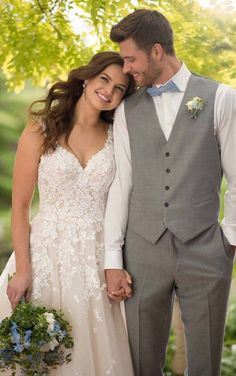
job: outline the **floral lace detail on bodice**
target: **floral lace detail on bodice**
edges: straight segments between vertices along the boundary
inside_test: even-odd
[[[108,190],[115,173],[115,164],[111,126],[110,125],[106,142],[103,148],[91,157],[84,169],[76,156],[66,149],[60,146],[52,153],[43,155],[40,162],[38,176],[38,183],[40,198],[40,207],[39,212],[33,220],[31,226],[31,256],[34,273],[33,299],[40,299],[40,291],[52,278],[56,266],[59,276],[62,293],[66,293],[73,283],[73,277],[79,274],[83,288],[83,297],[88,300],[91,295],[99,297],[105,286],[104,282],[97,276],[98,270],[102,271],[103,253],[104,242],[103,238],[104,216]],[[80,300],[79,296],[74,298]]]
[[[80,224],[85,226],[89,223],[100,222],[103,218],[104,211],[108,189],[114,176],[114,171],[112,139],[112,132],[110,127],[104,147],[90,158],[85,168],[82,167],[76,156],[66,149],[59,145],[54,153],[42,156],[39,170],[38,183],[40,195],[40,211],[45,213],[50,212],[50,216],[69,217],[82,217],[84,221]]]

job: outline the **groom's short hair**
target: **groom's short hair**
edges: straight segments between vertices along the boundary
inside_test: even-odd
[[[152,10],[144,9],[139,9],[130,14],[124,18],[118,23],[112,27],[110,34],[111,41],[118,43],[122,42],[127,39],[132,38],[138,47],[148,52],[152,47],[155,43],[159,43],[163,48],[167,54],[171,55],[175,54],[174,50],[173,41],[173,32],[171,26],[169,22],[160,12]]]

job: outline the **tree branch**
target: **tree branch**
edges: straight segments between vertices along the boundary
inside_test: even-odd
[[[40,0],[37,0],[38,6],[41,12],[45,17],[52,27],[56,32],[57,33],[59,38],[62,39],[63,39],[62,35],[60,31],[55,25],[52,20],[48,15],[46,11],[42,6],[40,2]],[[55,3],[53,7],[53,8],[55,7]],[[50,13],[52,10],[51,8]]]

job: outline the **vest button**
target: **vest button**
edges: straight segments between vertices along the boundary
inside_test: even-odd
[[[169,186],[165,186],[165,190],[169,190],[171,188]]]
[[[165,154],[166,157],[169,157],[170,155],[169,151],[168,153],[167,151]]]
[[[169,203],[165,203],[164,205],[165,207],[169,207]]]
[[[168,168],[164,171],[166,171],[166,173],[170,173],[172,171]]]

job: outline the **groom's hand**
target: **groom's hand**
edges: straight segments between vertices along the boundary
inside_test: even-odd
[[[132,281],[131,282],[131,277],[125,270],[115,269],[107,269],[105,272],[106,275],[107,287],[108,294],[111,299],[119,302],[123,300],[124,299],[131,297],[132,293],[131,285]]]

